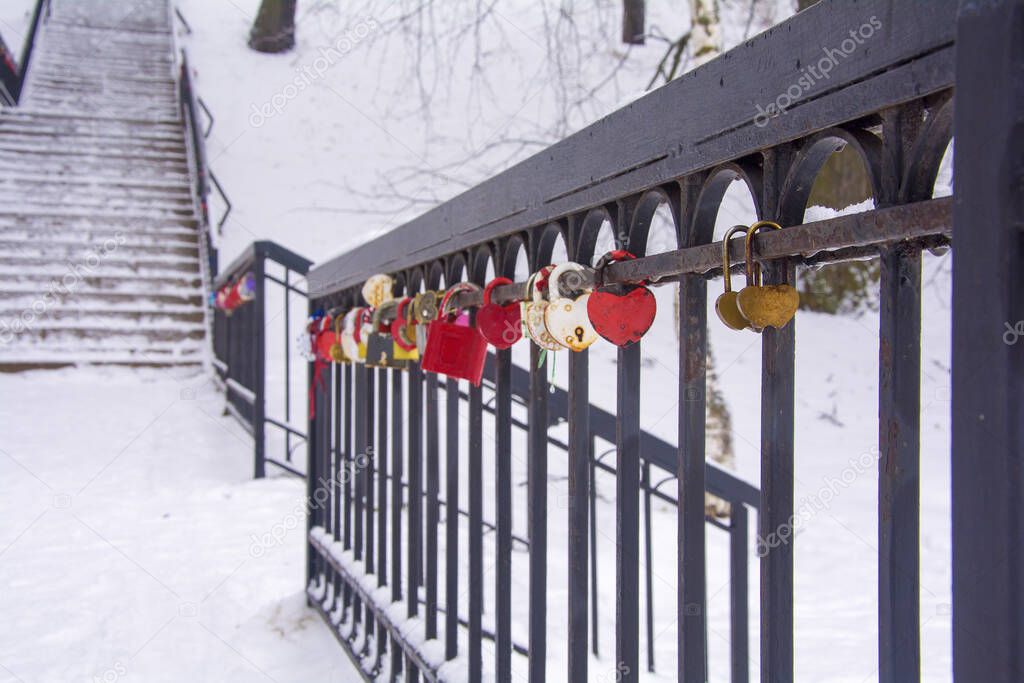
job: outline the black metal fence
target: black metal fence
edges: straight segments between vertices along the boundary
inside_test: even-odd
[[[958,237],[954,258],[953,481],[954,665],[957,682],[1022,680],[1024,569],[1022,474],[1024,345],[1007,345],[999,338],[1005,324],[1024,319],[1024,249],[1020,229],[1024,99],[1024,6],[1013,1],[826,0],[406,225],[312,270],[308,279],[314,307],[362,306],[359,287],[370,274],[391,273],[399,296],[466,279],[482,284],[486,271],[513,277],[517,255],[525,254],[532,272],[549,263],[558,237],[574,261],[590,263],[603,222],[636,254],[646,253],[648,231],[658,207],[669,207],[680,248],[611,266],[611,282],[678,284],[680,303],[679,439],[659,463],[677,476],[678,530],[677,679],[691,683],[707,681],[706,495],[718,475],[705,463],[707,281],[720,274],[721,243],[711,242],[718,208],[729,183],[740,178],[751,191],[758,217],[778,222],[786,229],[762,236],[754,255],[771,281],[793,283],[798,267],[868,257],[881,261],[879,352],[878,676],[885,683],[920,681],[919,532],[921,250],[951,243],[955,217]],[[511,680],[513,652],[527,653],[530,683],[545,681],[549,620],[546,586],[553,553],[568,553],[568,667],[563,680],[588,681],[588,646],[596,640],[587,616],[595,600],[588,559],[594,522],[586,504],[595,476],[592,439],[601,422],[590,405],[587,352],[572,354],[563,411],[568,420],[568,549],[548,547],[549,428],[558,403],[533,348],[527,379],[514,372],[509,351],[497,351],[486,388],[469,387],[465,416],[459,410],[460,383],[421,372],[338,366],[316,392],[323,409],[311,421],[309,593],[368,680],[382,673],[409,681],[454,678]],[[614,416],[616,541],[615,680],[636,682],[640,675],[640,508],[644,469],[660,449],[644,440],[640,427],[640,346],[618,351],[617,408]],[[760,538],[768,538],[794,517],[794,324],[762,334]],[[763,552],[760,561],[760,673],[763,683],[794,681],[793,540]],[[855,149],[871,182],[876,209],[807,225],[802,220],[814,179],[833,151]],[[512,435],[517,425],[528,431],[528,639],[522,644],[512,638]],[[494,413],[495,555],[494,604],[485,604],[483,480],[485,397]],[[956,198],[931,199],[934,179],[956,129]],[[468,548],[462,548],[456,501],[461,478],[468,478]],[[447,434],[445,520],[440,519],[439,439]],[[523,297],[521,283],[495,290],[499,303]],[[746,666],[734,644],[733,680],[745,680]],[[525,402],[526,421],[512,418],[515,396]],[[827,79],[806,69],[829,57]],[[437,604],[437,583],[443,575],[448,603]],[[445,539],[444,568],[438,567],[440,535]],[[469,458],[460,462],[458,444],[466,440]],[[485,611],[494,622],[493,634],[482,628]],[[482,643],[493,635],[486,662]],[[745,261],[734,244],[733,264]]]
[[[305,276],[312,262],[272,242],[260,241],[254,243],[219,275],[212,284],[214,293],[251,273],[255,285],[253,299],[229,312],[218,308],[213,309],[214,366],[226,396],[226,408],[252,436],[254,441],[254,477],[265,477],[267,463],[299,476],[305,476],[305,454],[296,459],[296,450],[305,447],[306,435],[293,424],[293,385],[305,376],[305,363],[296,368],[293,353],[296,324],[306,318]],[[271,330],[277,330],[283,343],[272,356],[273,380],[268,380],[268,344],[273,339]],[[267,453],[267,425],[280,434],[280,455]],[[277,410],[268,415],[268,400],[279,398]],[[268,396],[268,387],[277,395]],[[298,411],[307,409],[300,403]]]

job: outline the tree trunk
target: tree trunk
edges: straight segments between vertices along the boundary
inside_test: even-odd
[[[691,0],[691,10],[692,24],[690,41],[693,51],[694,67],[699,66],[719,56],[722,48],[717,0]]]
[[[293,48],[295,43],[295,17],[297,0],[262,0],[259,12],[251,30],[248,43],[249,47],[257,51],[269,53],[278,53],[287,51]]]
[[[645,41],[645,0],[623,0],[623,30],[622,39],[624,43],[635,45],[643,45]]]

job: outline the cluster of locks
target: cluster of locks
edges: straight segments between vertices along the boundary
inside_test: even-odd
[[[223,286],[215,292],[210,294],[210,306],[223,311],[229,315],[238,307],[254,299],[256,286],[254,274],[249,272]]]
[[[722,323],[731,329],[740,330],[748,329],[758,333],[769,327],[778,328],[784,327],[794,316],[799,306],[799,295],[796,289],[788,284],[764,285],[760,267],[753,258],[752,242],[754,237],[759,231],[767,229],[780,230],[781,226],[769,221],[760,221],[750,226],[738,225],[731,228],[723,239],[723,263],[724,291],[716,301],[716,312]],[[731,240],[738,233],[745,233],[745,258],[746,286],[739,292],[732,291],[729,252]]]
[[[620,347],[636,343],[651,326],[656,315],[656,298],[645,285],[604,284],[604,270],[610,263],[635,257],[622,250],[606,254],[594,268],[571,262],[547,266],[531,276],[525,284],[525,292],[506,278],[495,278],[484,287],[470,283],[458,283],[444,291],[426,291],[411,297],[394,298],[394,281],[387,275],[374,275],[363,285],[362,294],[368,306],[317,312],[311,319],[308,328],[310,354],[316,362],[361,363],[371,367],[404,368],[411,362],[419,362],[423,370],[480,384],[489,343],[497,349],[508,349],[525,336],[547,353],[567,349],[578,352],[588,348],[599,336]],[[505,304],[494,301],[496,287],[506,287]],[[509,287],[518,293],[513,299],[506,295]]]

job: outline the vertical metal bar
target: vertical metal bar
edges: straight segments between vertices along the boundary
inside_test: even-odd
[[[511,683],[511,656],[512,650],[511,619],[512,523],[512,444],[511,381],[512,359],[510,350],[498,350],[495,355],[495,432],[496,446],[495,471],[496,503],[496,542],[495,631],[495,673],[496,683]]]
[[[417,616],[419,611],[419,588],[421,581],[423,524],[421,515],[422,507],[422,399],[423,395],[422,386],[423,373],[418,365],[414,365],[409,368],[408,425],[408,468],[409,472],[408,509],[408,520],[409,534],[407,560],[407,613],[409,617]],[[407,662],[407,671],[415,671],[411,663]]]
[[[640,414],[639,410],[640,368],[640,343],[618,350],[616,443],[617,449],[616,470],[616,621],[615,656],[617,675],[622,683],[636,683],[639,679],[639,554]]]
[[[731,657],[731,683],[749,683],[749,635],[748,602],[748,513],[743,503],[733,502],[731,506],[730,550],[730,635]]]
[[[366,439],[364,443],[365,462],[364,473],[365,521],[366,525],[365,540],[364,567],[367,574],[372,574],[376,572],[375,555],[375,490],[374,486],[376,451],[374,440],[375,388],[376,371],[368,369],[366,373],[366,391],[360,398],[366,405],[364,433]],[[367,637],[363,641],[363,654],[368,652],[371,638],[375,633],[375,618],[369,603],[365,607],[365,632]]]
[[[388,549],[387,526],[389,509],[387,505],[388,483],[388,416],[389,412],[388,393],[388,382],[390,370],[382,368],[377,371],[378,377],[377,419],[377,449],[376,454],[377,480],[377,557],[376,566],[378,587],[386,586],[388,575],[387,553]],[[376,646],[376,660],[375,669],[379,671],[383,656],[386,650],[387,632],[384,628],[379,628]]]
[[[540,349],[535,345],[530,346],[530,398],[528,407],[528,503],[529,573],[529,658],[528,673],[529,683],[543,683],[546,678],[547,558],[547,472],[548,398],[549,394],[546,367],[538,367],[541,357]]]
[[[392,374],[391,420],[392,432],[391,446],[392,450],[391,509],[391,596],[392,602],[399,602],[402,597],[402,559],[401,555],[402,541],[403,479],[403,457],[404,453],[403,430],[403,370],[394,369]],[[393,644],[391,651],[391,680],[397,680],[397,674],[401,669],[403,660],[401,648]]]
[[[791,683],[793,679],[793,536],[787,534],[785,542],[768,544],[765,539],[779,538],[779,532],[790,523],[794,507],[794,409],[795,320],[779,330],[768,328],[762,334],[761,459],[761,501],[759,517],[759,545],[763,552],[760,569],[761,603],[761,683]],[[795,282],[793,265],[780,261],[767,267],[769,279],[772,283]]]
[[[879,488],[878,503],[879,683],[911,683],[920,680],[920,603],[919,590],[920,444],[921,258],[919,250],[894,247],[881,252],[879,392]]]
[[[313,527],[317,525],[318,517],[315,505],[317,485],[319,474],[317,470],[314,455],[316,444],[316,433],[315,418],[309,417],[307,424],[307,505],[311,512],[307,515],[306,536],[306,588],[311,587],[318,571],[319,555],[314,549],[309,540],[309,535]],[[314,372],[312,363],[307,363],[307,384],[313,388]],[[310,601],[307,596],[307,606],[312,606]],[[312,302],[310,308],[312,313]]]
[[[1021,198],[1024,185],[1024,138],[1021,126],[1024,116],[1024,9],[1019,1],[961,2],[956,41],[955,181],[953,274],[952,415],[953,662],[955,683],[1024,680],[1024,545],[1024,422],[1024,285],[1024,236]]]
[[[445,583],[446,587],[445,604],[445,659],[452,659],[458,655],[459,549],[459,415],[459,391],[458,380],[449,377],[446,384],[446,491],[446,570]]]
[[[387,582],[387,531],[388,509],[387,504],[388,482],[388,376],[390,369],[378,369],[377,428],[377,450],[375,454],[375,462],[377,469],[377,543],[378,555],[376,565],[378,586],[384,586]]]
[[[650,463],[646,459],[642,464],[643,508],[644,557],[645,565],[644,577],[645,597],[645,615],[647,672],[655,672],[654,629],[653,565],[651,504],[652,500],[651,490]]]
[[[353,411],[354,373],[353,364],[349,363],[344,368],[343,392],[344,396],[343,409],[342,440],[339,446],[342,450],[342,470],[343,506],[344,510],[342,542],[344,550],[351,550],[353,546],[353,501],[354,476],[353,463],[354,455],[352,447],[353,439]],[[346,581],[343,590],[343,608],[347,608],[351,605],[352,592],[350,587]]]
[[[254,360],[253,368],[255,376],[252,388],[255,395],[252,419],[254,446],[254,478],[265,478],[265,335],[265,264],[263,255],[257,252],[253,266],[255,288],[253,305],[249,306],[253,315],[254,333],[252,337]]]
[[[598,592],[597,534],[596,529],[596,438],[591,434],[589,441],[589,516],[590,582],[591,614],[591,633],[592,645],[591,650],[594,656],[599,656],[599,625]]]
[[[680,356],[679,405],[679,445],[677,479],[678,506],[677,511],[678,572],[679,580],[677,614],[679,626],[677,671],[679,680],[685,683],[704,683],[707,677],[706,664],[706,621],[705,456],[707,324],[707,291],[705,279],[697,274],[681,278],[679,293]]]
[[[468,663],[470,680],[480,680],[482,676],[482,645],[483,583],[484,579],[483,554],[483,434],[482,414],[483,410],[482,387],[470,385],[469,391],[468,502],[469,524],[468,532],[469,560],[468,639]]]
[[[426,376],[426,515],[425,590],[425,631],[427,639],[437,638],[438,632],[438,535],[440,527],[440,515],[439,498],[440,494],[439,431],[438,379],[436,374],[429,372]]]
[[[291,342],[290,337],[292,330],[290,323],[290,298],[289,281],[290,269],[284,267],[284,286],[283,290],[284,300],[284,353],[285,371],[284,375],[285,383],[285,424],[290,426],[291,402],[291,394],[290,373],[291,361],[290,346]],[[286,429],[284,434],[285,442],[285,458],[289,463],[292,459],[291,440],[291,432]]]
[[[363,508],[365,497],[366,482],[365,474],[368,414],[367,395],[367,378],[369,371],[363,364],[356,364],[355,369],[354,391],[352,398],[354,405],[354,434],[352,466],[354,480],[353,501],[353,558],[357,561],[363,560],[364,538],[364,529]],[[359,623],[362,619],[362,603],[357,593],[352,593],[352,611],[354,622]]]
[[[569,683],[584,682],[588,679],[588,569],[589,500],[591,485],[591,440],[589,420],[589,351],[570,354],[569,365],[569,388],[568,407],[569,411],[568,476],[568,677]]]

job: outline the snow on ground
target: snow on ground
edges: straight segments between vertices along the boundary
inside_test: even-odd
[[[82,369],[0,376],[0,614],[0,681],[26,683],[89,681],[355,681],[342,650],[314,613],[306,608],[304,594],[304,482],[290,476],[253,481],[251,440],[234,421],[221,415],[223,400],[204,376],[174,376],[168,373]]]

